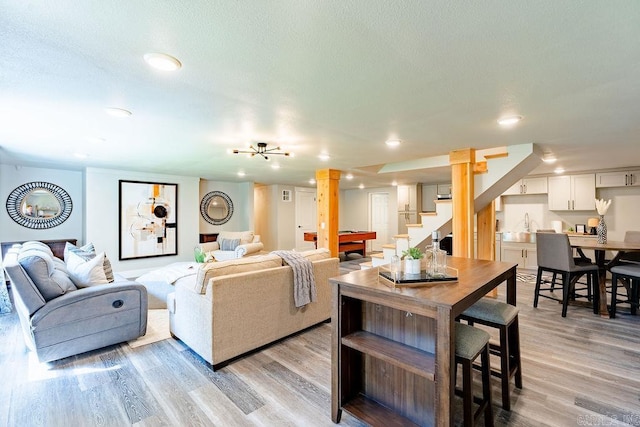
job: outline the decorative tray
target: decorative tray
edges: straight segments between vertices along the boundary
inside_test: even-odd
[[[407,274],[403,272],[399,273],[397,278],[394,282],[392,272],[383,270],[379,270],[379,275],[392,282],[397,286],[421,286],[440,283],[451,283],[459,281],[457,276],[445,274],[434,276],[432,276],[423,270],[418,274]]]

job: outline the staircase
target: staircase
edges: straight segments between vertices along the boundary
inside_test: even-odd
[[[506,190],[540,164],[543,153],[533,144],[521,144],[498,149],[478,150],[476,154],[479,163],[486,162],[486,167],[479,168],[482,172],[475,174],[474,193],[474,212],[477,212],[506,191]],[[445,236],[452,231],[452,200],[446,200],[436,201],[436,211],[432,213],[420,213],[421,223],[408,225],[408,233],[394,236],[394,243],[383,245],[383,252],[379,254],[373,254],[371,263],[363,263],[362,268],[387,264],[393,255],[399,255],[410,246],[427,247],[431,245],[431,231],[439,230],[441,236]]]

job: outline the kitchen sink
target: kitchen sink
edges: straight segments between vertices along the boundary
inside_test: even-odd
[[[530,232],[520,231],[522,232],[502,232],[502,241],[505,242],[532,243],[536,243],[536,233]]]

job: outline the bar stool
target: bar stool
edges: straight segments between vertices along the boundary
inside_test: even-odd
[[[515,376],[515,385],[517,389],[522,389],[522,381],[518,316],[519,309],[514,306],[489,298],[482,298],[462,313],[459,318],[467,321],[470,326],[476,323],[499,329],[499,344],[490,343],[490,353],[500,357],[501,363],[500,371],[492,370],[491,374],[501,379],[502,401],[502,408],[510,412],[510,379]]]
[[[491,399],[489,342],[490,335],[486,331],[467,325],[455,322],[455,356],[456,368],[459,363],[462,367],[462,376],[463,382],[462,391],[456,388],[455,394],[463,397],[464,427],[473,426],[484,411],[485,426],[493,426],[493,413]],[[472,373],[474,360],[480,355],[481,357],[482,383],[482,398],[474,398]],[[473,413],[473,406],[474,401],[479,404],[479,408]]]
[[[615,318],[616,312],[616,307],[618,302],[628,302],[631,307],[631,314],[636,315],[638,306],[640,301],[638,289],[640,280],[640,264],[624,264],[622,265],[615,266],[610,269],[612,276],[612,288],[611,307],[610,314],[611,318]],[[627,287],[628,296],[628,300],[617,300],[618,279],[626,279],[630,281],[628,289]]]

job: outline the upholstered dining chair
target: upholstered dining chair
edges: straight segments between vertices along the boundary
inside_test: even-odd
[[[567,235],[563,233],[538,233],[536,237],[537,257],[538,268],[533,306],[537,308],[539,297],[542,297],[562,302],[562,317],[566,317],[568,302],[570,297],[582,296],[575,294],[575,282],[583,275],[587,275],[587,286],[592,289],[594,313],[598,311],[599,293],[595,288],[598,283],[598,266],[594,264],[583,264],[577,265],[574,260],[572,249]],[[553,290],[550,284],[547,288],[542,286],[542,275],[544,271],[559,274],[562,278],[562,300],[552,295]],[[550,292],[548,294],[542,292]]]
[[[611,318],[615,317],[617,309],[617,305],[621,303],[626,303],[630,304],[631,310],[631,314],[636,314],[639,301],[638,289],[640,282],[640,252],[626,252],[619,255],[616,265],[610,269],[612,274],[611,299]],[[624,241],[628,243],[640,243],[640,231],[626,231]],[[619,281],[621,282],[626,290],[626,299],[618,297]]]
[[[579,247],[577,250],[579,256],[574,256],[574,262],[576,265],[585,264],[591,264],[592,260],[586,256],[582,250]],[[555,289],[557,278],[557,273],[553,273],[552,277],[551,286],[551,292]],[[538,229],[535,233],[556,233],[555,229]],[[591,293],[591,287],[587,286],[587,296],[590,301],[592,296]]]

